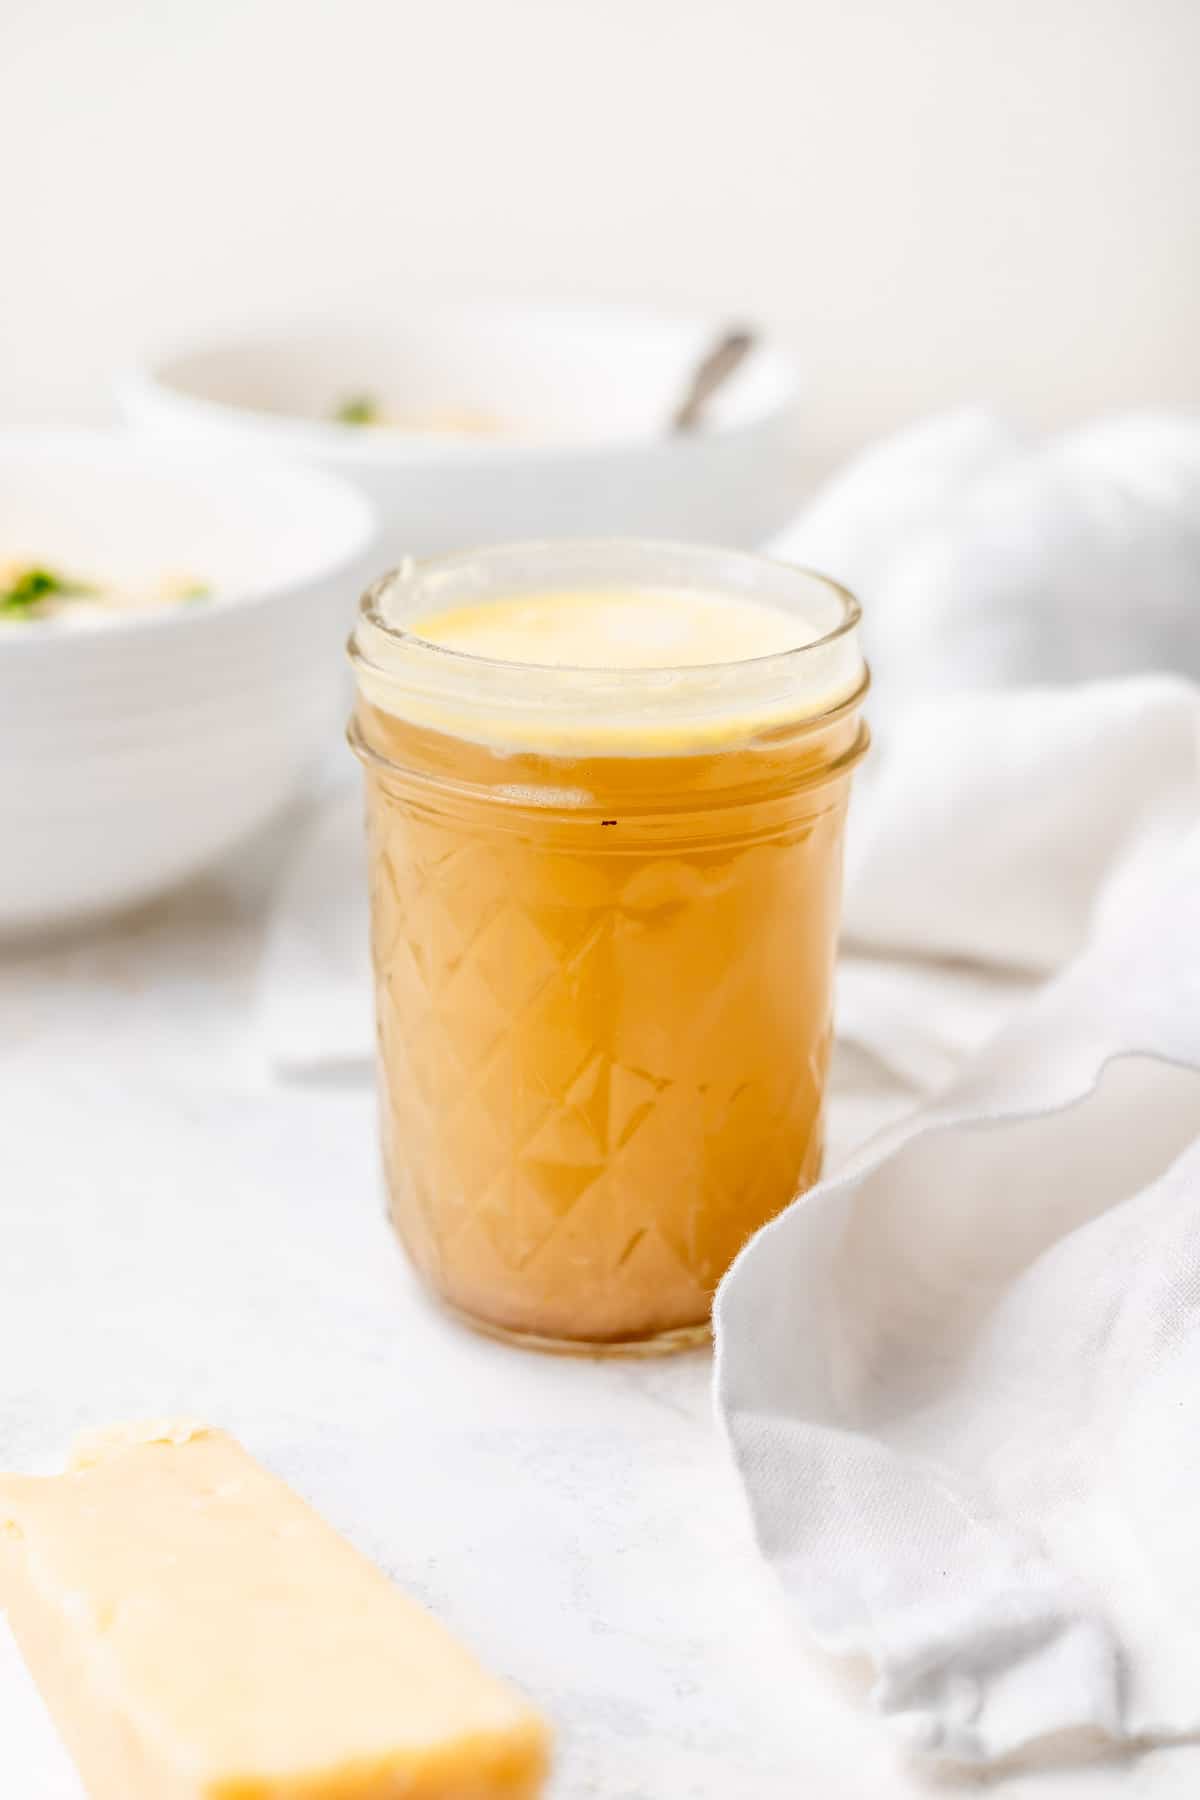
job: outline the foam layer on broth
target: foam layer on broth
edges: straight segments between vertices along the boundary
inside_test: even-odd
[[[663,754],[718,748],[827,711],[855,692],[864,677],[856,632],[823,643],[821,629],[801,614],[748,597],[696,589],[645,587],[523,593],[421,614],[394,633],[371,627],[358,634],[360,687],[370,704],[399,719],[505,750],[561,754]]]

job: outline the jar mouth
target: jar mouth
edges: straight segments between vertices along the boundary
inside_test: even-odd
[[[700,669],[731,668],[782,660],[820,649],[855,631],[861,621],[861,607],[853,594],[830,576],[767,555],[659,540],[582,539],[521,541],[421,559],[410,558],[372,583],[360,602],[360,619],[391,638],[421,645],[430,652],[500,669],[536,669],[544,675],[558,672],[627,678],[691,674]],[[539,585],[548,589],[570,585],[572,576],[588,587],[598,586],[597,574],[636,557],[690,577],[690,585],[727,586],[746,597],[761,598],[762,573],[772,571],[788,584],[812,584],[837,608],[837,615],[821,633],[779,652],[712,662],[674,665],[529,663],[518,659],[493,657],[435,642],[404,626],[397,613],[410,608],[425,615],[437,610],[439,597],[458,605],[506,595],[494,580],[512,579],[507,594],[527,591],[529,566],[538,563],[556,570],[555,580],[541,575]],[[650,586],[646,570],[625,579]],[[652,585],[666,586],[660,576]]]
[[[362,695],[383,711],[419,724],[444,723],[454,734],[510,744],[515,735],[530,740],[530,747],[552,748],[561,740],[631,740],[646,733],[680,739],[680,747],[701,747],[727,734],[744,735],[753,727],[818,725],[864,691],[867,674],[859,640],[860,608],[852,593],[827,576],[753,552],[641,539],[578,539],[512,543],[406,563],[376,580],[363,597],[349,650]],[[759,603],[796,619],[803,641],[763,654],[701,663],[594,665],[519,661],[433,641],[411,627],[431,614],[537,594],[581,593],[615,589],[706,592]]]

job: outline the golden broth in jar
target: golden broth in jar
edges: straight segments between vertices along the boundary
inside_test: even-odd
[[[491,1331],[565,1348],[668,1347],[703,1335],[715,1286],[744,1241],[818,1174],[848,775],[866,745],[858,710],[865,683],[852,600],[820,578],[733,553],[620,543],[518,547],[401,571],[369,595],[353,648],[360,690],[351,736],[366,766],[383,1137],[392,1219],[424,1279],[454,1310]]]

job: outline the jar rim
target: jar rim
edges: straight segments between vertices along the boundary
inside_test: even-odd
[[[430,708],[456,723],[451,729],[510,742],[519,718],[541,743],[565,734],[574,742],[602,729],[604,737],[636,735],[652,715],[656,728],[704,743],[721,722],[816,725],[864,688],[867,676],[859,642],[860,604],[843,585],[826,575],[757,552],[639,538],[582,538],[501,544],[403,563],[374,582],[362,598],[349,650],[360,688],[371,702],[400,717],[430,722]],[[710,663],[667,666],[584,666],[507,660],[432,641],[407,627],[407,621],[439,610],[534,592],[593,591],[607,587],[697,589],[765,603],[804,620],[816,634],[782,650]]]
[[[427,648],[430,652],[502,669],[535,669],[546,672],[631,676],[692,673],[698,668],[733,668],[789,659],[820,648],[854,631],[861,621],[861,605],[851,591],[830,575],[765,553],[667,540],[635,538],[520,539],[421,558],[408,557],[372,582],[360,600],[359,616],[387,635]],[[829,629],[801,644],[767,654],[712,663],[656,666],[536,664],[517,659],[492,657],[435,642],[395,623],[385,612],[380,602],[404,586],[414,593],[425,578],[464,573],[484,560],[494,567],[501,562],[557,556],[564,552],[598,562],[613,552],[709,563],[713,559],[712,582],[717,586],[717,569],[737,566],[772,569],[816,587],[838,603],[841,614]]]

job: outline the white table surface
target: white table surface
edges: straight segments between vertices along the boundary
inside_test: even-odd
[[[181,895],[83,939],[0,951],[0,1466],[53,1470],[77,1428],[131,1416],[185,1413],[226,1425],[546,1709],[560,1734],[554,1800],[925,1800],[994,1787],[1009,1800],[1200,1793],[1200,1747],[1159,1750],[1115,1764],[1070,1762],[1039,1773],[922,1772],[864,1709],[862,1677],[798,1646],[751,1542],[738,1490],[712,1424],[706,1354],[653,1363],[597,1363],[534,1357],[477,1338],[440,1317],[418,1292],[383,1220],[371,1093],[358,1086],[274,1085],[255,1058],[252,1002],[267,890],[284,834]],[[0,1631],[0,1794],[7,1800],[77,1800],[80,1790],[6,1634]]]

